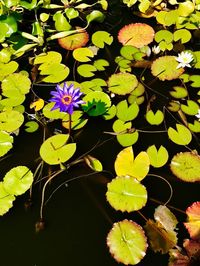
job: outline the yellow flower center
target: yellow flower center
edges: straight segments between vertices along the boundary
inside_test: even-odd
[[[68,105],[72,102],[72,97],[69,95],[64,95],[61,100],[63,104]]]

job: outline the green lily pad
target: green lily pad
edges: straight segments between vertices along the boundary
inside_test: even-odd
[[[180,103],[175,101],[170,101],[168,107],[169,110],[173,112],[178,112],[180,108]]]
[[[79,74],[80,75],[84,77],[91,77],[95,75],[93,72],[96,72],[97,70],[95,66],[88,64],[83,64],[77,67],[77,71]]]
[[[104,90],[101,88],[107,86],[107,82],[106,84],[105,80],[98,78],[94,79],[93,79],[89,81],[85,81],[81,83],[81,89],[80,89],[84,94],[88,94],[89,92],[96,91],[100,91]]]
[[[34,121],[28,121],[27,123],[26,121],[25,127],[25,131],[29,133],[33,133],[33,132],[37,131],[37,130],[39,127],[38,123]]]
[[[18,63],[14,61],[10,61],[9,63],[3,64],[5,63],[0,63],[0,80],[1,82],[4,78],[5,77],[10,74],[11,74],[17,70],[18,68]]]
[[[24,193],[31,187],[33,180],[33,174],[30,170],[30,169],[25,166],[18,166],[11,169],[11,170],[7,172],[3,180],[3,184],[5,189],[9,194],[16,195],[20,195]]]
[[[174,86],[172,91],[169,92],[171,96],[178,99],[185,98],[188,94],[188,92],[186,88],[178,86]]]
[[[170,140],[179,145],[187,145],[191,142],[192,138],[192,135],[189,129],[186,127],[180,124],[176,124],[176,130],[171,127],[169,127],[168,131],[168,135],[170,139]]]
[[[23,124],[24,120],[24,116],[20,113],[17,111],[11,110],[7,110],[0,113],[0,130],[6,131],[8,132],[12,132],[16,130]]]
[[[116,114],[117,110],[116,106],[114,105],[112,105],[106,112],[103,116],[105,120],[109,120],[114,118]]]
[[[66,115],[66,113],[64,112],[60,112],[60,110],[59,109],[51,110],[55,104],[54,102],[49,102],[51,103],[46,104],[42,110],[45,117],[49,118],[50,119],[63,119]]]
[[[54,165],[66,162],[68,160],[72,157],[76,150],[76,143],[74,143],[66,144],[68,140],[69,136],[68,134],[59,134],[51,137],[46,140],[43,143],[40,148],[40,155],[43,160],[47,163],[51,165]]]
[[[164,51],[169,50],[169,51],[173,49],[173,44],[171,43],[168,44],[167,42],[163,41],[162,40],[159,44],[159,47],[161,51]]]
[[[188,123],[188,128],[192,131],[196,133],[200,133],[200,122],[196,120],[195,120],[193,124],[192,123]]]
[[[15,200],[15,196],[14,195],[10,195],[7,191],[5,191],[3,184],[3,182],[0,182],[0,214],[1,216],[8,212],[8,211],[13,205],[13,201]]]
[[[7,107],[14,107],[18,106],[23,103],[25,99],[25,95],[21,94],[19,92],[15,93],[14,95],[12,95],[11,99],[10,97],[8,98],[2,99],[0,102],[1,105]]]
[[[54,63],[60,63],[62,61],[62,57],[60,53],[54,51],[50,51],[46,53],[42,53],[36,56],[38,57],[35,57],[34,64],[38,64],[49,63],[53,62]]]
[[[92,60],[90,59],[94,57],[94,53],[88,48],[78,48],[73,51],[73,55],[74,59],[80,62],[87,62]]]
[[[172,159],[172,160],[170,164],[170,168],[173,174],[177,177],[186,182],[191,182],[200,181],[200,156],[197,154],[190,152],[183,152],[176,154]]]
[[[114,74],[109,78],[108,83],[108,90],[112,92],[119,95],[125,95],[130,93],[137,87],[138,83],[138,81],[135,75],[127,73],[116,73],[118,74]]]
[[[167,163],[169,156],[167,149],[163,146],[161,145],[159,149],[157,150],[156,146],[155,145],[151,145],[153,146],[148,147],[147,152],[148,155],[150,160],[150,164],[154,167],[158,168],[163,166]]]
[[[0,157],[5,155],[13,146],[12,143],[13,145],[13,137],[8,134],[8,133],[4,131],[0,131]]]
[[[189,81],[192,81],[191,86],[197,88],[199,88],[200,86],[200,75],[192,75],[189,77]]]
[[[151,70],[152,74],[157,77],[161,80],[163,81],[166,80],[170,80],[177,79],[184,71],[184,69],[182,68],[178,68],[177,70],[178,63],[175,58],[175,56],[162,56],[152,62]]]
[[[164,115],[162,111],[158,110],[154,113],[152,110],[149,110],[146,114],[146,119],[149,124],[154,125],[159,125],[163,122],[164,118]]]
[[[117,141],[124,147],[130,146],[136,143],[139,137],[139,135],[138,131],[136,131],[128,133],[123,133],[121,132],[126,132],[127,129],[131,129],[132,125],[132,123],[130,122],[125,123],[125,122],[118,119],[113,124],[113,129],[115,133],[119,133],[117,135]]]
[[[29,78],[23,74],[21,73],[13,73],[8,76],[2,81],[2,95],[12,98],[16,94],[25,94],[29,93],[31,85],[31,82]]]
[[[104,114],[111,105],[111,101],[109,96],[105,93],[100,91],[94,91],[89,93],[83,97],[83,101],[86,103],[82,105],[83,110],[89,115],[92,116],[98,116]]]
[[[154,37],[155,41],[159,43],[164,40],[167,44],[171,43],[173,40],[173,35],[170,31],[166,30],[161,30],[157,32],[156,31],[155,38]]]
[[[179,15],[177,11],[178,10],[172,10],[170,11],[161,11],[157,13],[156,18],[157,22],[165,26],[170,26],[176,23],[177,19],[178,19]]]
[[[187,100],[187,105],[183,104],[181,104],[181,109],[185,114],[190,115],[196,115],[198,113],[199,107],[199,106],[195,101],[191,100]]]
[[[189,42],[192,37],[192,36],[189,30],[185,29],[180,29],[174,32],[174,41],[179,41],[180,39],[182,44],[185,43]]]
[[[129,106],[128,105],[127,101],[125,100],[122,101],[117,104],[117,112],[116,114],[118,118],[119,119],[125,122],[128,121],[133,120],[137,117],[139,112],[139,108],[137,104],[138,103],[134,103]]]
[[[96,68],[98,71],[104,71],[107,66],[109,66],[109,62],[107,60],[103,59],[97,59],[99,60],[95,60],[93,64]]]
[[[111,45],[113,41],[113,38],[110,33],[109,33],[105,31],[99,31],[95,32],[92,36],[92,43],[96,46],[100,48],[104,48],[105,44]]]
[[[53,19],[55,22],[55,29],[58,31],[67,31],[71,29],[71,26],[66,18],[63,13],[60,12],[62,11],[58,11],[53,15]]]
[[[86,124],[88,121],[88,119],[85,119],[83,116],[83,112],[78,110],[76,110],[76,112],[75,110],[71,116],[71,129],[73,130],[77,130],[81,128],[86,125]],[[62,122],[62,126],[68,129],[69,129],[70,125],[70,118],[68,112],[63,119]]]
[[[107,200],[110,204],[115,210],[119,210],[123,212],[127,211],[128,212],[139,210],[145,206],[147,201],[147,193],[146,189],[138,180],[133,177],[129,176],[118,176],[110,182],[108,183],[107,188],[106,196]]]
[[[117,262],[122,263],[126,265],[135,265],[139,263],[145,255],[146,254],[147,244],[147,240],[143,230],[141,226],[134,222],[133,221],[123,220],[123,221],[115,223],[114,224],[107,237],[107,243],[110,252]]]
[[[120,53],[125,59],[132,60],[134,59],[134,54],[139,52],[140,50],[137,48],[131,45],[127,45],[123,46],[120,50]]]

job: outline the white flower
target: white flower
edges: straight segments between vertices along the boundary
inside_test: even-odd
[[[155,55],[156,54],[160,53],[160,47],[155,45],[152,47],[152,51]]]
[[[177,59],[175,60],[179,62],[178,66],[176,68],[178,69],[182,67],[184,68],[185,67],[191,67],[190,63],[194,60],[192,59],[194,59],[192,54],[186,51],[187,52],[182,51],[179,55],[178,53],[178,57],[174,58]]]
[[[200,121],[200,109],[199,109],[197,114],[195,115]]]

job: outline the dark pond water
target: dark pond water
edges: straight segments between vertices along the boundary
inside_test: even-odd
[[[62,186],[53,196],[46,206],[45,211],[46,229],[39,233],[35,233],[35,224],[39,217],[39,211],[41,194],[38,187],[34,189],[33,198],[33,206],[28,211],[24,209],[24,204],[29,196],[27,195],[18,198],[10,212],[0,219],[1,253],[1,266],[53,266],[57,265],[62,266],[115,266],[119,265],[111,257],[106,246],[106,236],[111,227],[113,222],[127,218],[132,219],[142,225],[146,223],[136,214],[123,214],[113,211],[105,200],[106,182],[111,178],[110,174],[105,173],[82,178],[67,184],[69,186]],[[30,166],[34,165],[33,160],[38,157],[38,152],[35,147],[38,143],[39,132],[32,135],[26,133],[22,134],[18,137],[13,155],[1,163],[1,173],[2,175],[12,167],[21,164]],[[172,183],[175,197],[172,198],[171,204],[184,210],[190,203],[199,199],[199,185],[182,183],[173,178],[166,168],[161,174],[167,178]],[[109,142],[109,146],[104,145],[98,148],[93,154],[101,160],[105,169],[112,170],[112,163],[117,151],[122,148],[113,140]],[[157,199],[165,201],[168,196],[168,187],[161,181],[159,182],[149,178],[144,182],[147,187],[149,195]],[[47,196],[65,180],[91,172],[84,167],[73,168],[69,173],[57,177],[51,184],[47,192]],[[156,254],[148,250],[147,256],[137,265],[142,266],[163,266],[167,265],[167,256]],[[79,147],[82,153],[95,144],[99,131],[94,132],[94,125],[95,121],[92,121],[86,131],[87,138]],[[156,205],[150,201],[142,212],[148,217],[152,218],[154,209]],[[180,228],[179,235],[181,240],[188,235],[180,223]],[[179,219],[184,220],[185,216],[175,212]],[[23,150],[21,146],[22,141],[24,145]]]

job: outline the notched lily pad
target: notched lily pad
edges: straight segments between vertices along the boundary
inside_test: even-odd
[[[115,223],[114,224],[107,237],[107,243],[110,252],[117,262],[120,262],[126,265],[135,265],[139,263],[146,254],[147,244],[147,240],[143,230],[141,226],[140,226],[136,223],[132,221],[127,220],[123,220],[123,221]]]
[[[14,195],[10,195],[6,190],[5,192],[5,189],[3,185],[3,182],[0,182],[0,216],[1,216],[8,212],[9,210],[13,205],[13,201],[15,200],[15,196]]]
[[[13,137],[9,135],[6,131],[0,131],[0,157],[5,155],[12,147],[13,145],[12,146],[13,142]]]
[[[176,154],[172,159],[172,160],[170,164],[170,168],[174,175],[180,179],[186,182],[191,182],[200,181],[200,156],[195,153],[189,152],[183,152]]]

